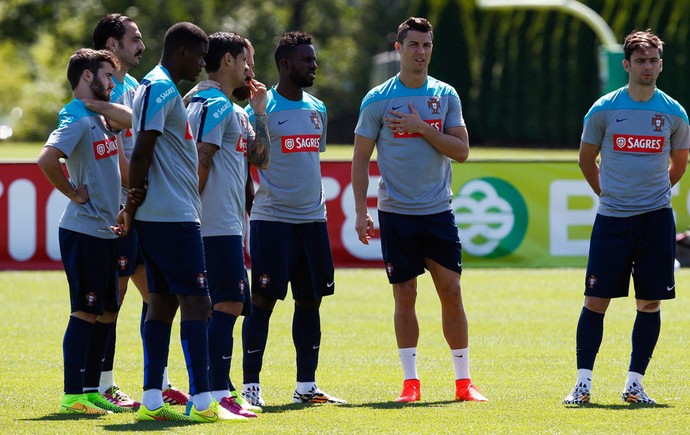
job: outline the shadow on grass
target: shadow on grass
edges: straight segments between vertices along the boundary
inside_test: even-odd
[[[133,421],[130,423],[106,424],[102,426],[103,430],[121,432],[140,432],[157,431],[192,425],[196,423],[183,421],[166,421],[162,422],[156,421],[141,422]],[[40,422],[59,421],[96,420],[106,422],[109,415],[66,414],[61,414],[55,413],[39,417],[21,419],[21,421],[35,421]]]
[[[270,414],[276,414],[302,410],[309,407],[326,407],[349,408],[357,409],[358,408],[383,409],[400,409],[414,407],[429,407],[461,403],[453,400],[445,401],[421,401],[409,403],[400,403],[392,401],[362,403],[354,404],[350,403],[342,404],[290,404],[274,406],[263,406],[263,415]]]
[[[197,423],[186,421],[135,421],[130,423],[107,424],[102,427],[103,431],[118,432],[141,432],[158,431],[194,425],[198,425]]]
[[[664,409],[669,408],[673,408],[673,406],[665,404],[650,404],[646,403],[628,404],[605,404],[589,403],[582,405],[566,405],[565,408],[568,409],[597,409],[620,410],[630,410],[648,408]]]
[[[63,414],[55,413],[43,416],[31,418],[19,419],[17,420],[22,421],[67,421],[74,420],[93,419],[95,420],[108,417],[108,415],[98,415],[76,414]]]

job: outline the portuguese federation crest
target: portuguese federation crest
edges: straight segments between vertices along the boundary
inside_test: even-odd
[[[440,97],[436,96],[434,96],[429,98],[428,103],[428,107],[432,112],[434,114],[439,114],[440,112],[441,106],[440,101]]]

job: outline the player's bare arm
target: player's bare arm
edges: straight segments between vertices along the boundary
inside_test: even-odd
[[[469,155],[469,137],[466,127],[451,127],[442,132],[435,127],[425,122],[421,118],[411,102],[408,105],[411,113],[406,113],[393,110],[388,112],[394,116],[384,118],[387,127],[396,133],[415,133],[420,134],[440,153],[460,163],[466,161]]]
[[[363,244],[368,245],[374,226],[373,220],[371,216],[368,212],[366,201],[369,182],[369,165],[375,144],[374,140],[357,134],[355,135],[351,174],[356,213],[355,228],[358,238]]]
[[[687,149],[681,149],[677,150],[671,150],[670,155],[670,160],[669,173],[670,181],[672,186],[679,182],[686,170],[687,166],[689,150]]]
[[[220,149],[217,145],[200,141],[197,146],[199,165],[198,169],[199,181],[199,185],[198,189],[200,194],[202,192],[208,179],[214,155]]]
[[[601,192],[599,172],[599,167],[597,160],[600,150],[599,146],[590,143],[580,142],[578,164],[584,177],[596,195],[599,196]]]
[[[266,120],[266,115],[267,89],[265,85],[253,79],[247,82],[250,90],[250,97],[249,102],[255,114],[255,140],[248,143],[247,152],[247,157],[250,163],[262,170],[268,169],[270,165],[270,137]]]
[[[64,153],[52,146],[45,146],[42,150],[37,159],[37,163],[51,184],[68,198],[72,201],[78,204],[85,204],[89,199],[88,191],[85,185],[74,187],[65,175],[63,171],[60,159],[65,157]]]
[[[121,104],[108,102],[94,99],[82,99],[87,108],[104,116],[107,120],[108,124],[112,129],[119,130],[131,128],[132,124],[132,117],[131,108]]]

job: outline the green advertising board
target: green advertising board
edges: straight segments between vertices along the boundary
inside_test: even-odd
[[[470,162],[453,165],[453,207],[463,247],[463,262],[469,266],[484,267],[582,267],[586,265],[590,234],[598,204],[598,199],[584,179],[576,162],[541,162]],[[678,233],[684,231],[690,223],[688,195],[690,184],[689,179],[674,187],[672,202],[676,216]]]

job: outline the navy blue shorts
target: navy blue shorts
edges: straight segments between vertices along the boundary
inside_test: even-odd
[[[334,269],[326,222],[316,222],[295,224],[269,221],[250,221],[250,247],[252,263],[252,292],[257,292],[269,298],[284,300],[287,294],[287,285],[290,281],[294,300],[318,301],[323,297],[334,293]]]
[[[71,312],[82,311],[92,314],[101,315],[105,312],[118,313],[118,284],[116,270],[113,266],[115,259],[116,239],[104,239],[65,229],[59,227],[59,245],[64,268],[69,284],[71,308]]]
[[[244,250],[242,236],[220,236],[204,237],[203,240],[209,288],[212,304],[229,301],[244,303],[242,314],[246,315],[250,313],[251,301],[247,271],[245,267]]]
[[[140,247],[138,236],[135,226],[132,226],[130,230],[126,236],[117,239],[116,258],[117,270],[119,277],[129,276],[133,275],[137,267],[144,263],[143,257],[143,253]]]
[[[430,215],[408,215],[386,212],[379,210],[378,214],[382,252],[389,283],[394,284],[402,283],[424,273],[426,265],[424,259],[429,258],[444,267],[458,273],[462,273],[462,248],[454,215],[452,211],[448,211]]]
[[[147,274],[147,282],[150,293],[182,295],[205,296],[209,295],[207,284],[203,246],[199,223],[193,222],[151,222],[135,220],[140,242],[144,255]]]
[[[672,209],[667,208],[625,218],[604,216],[597,213],[590,241],[589,257],[585,282],[585,295],[602,298],[628,297],[631,274],[633,279],[636,299],[647,300],[675,299],[674,263],[675,255],[675,225]]]

